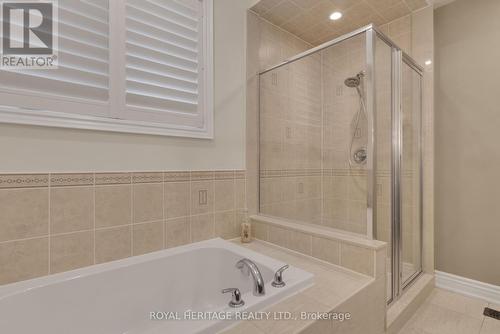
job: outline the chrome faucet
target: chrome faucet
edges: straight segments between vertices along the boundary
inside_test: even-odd
[[[264,281],[262,276],[256,264],[249,259],[245,258],[236,263],[236,268],[241,269],[247,275],[252,275],[254,282],[253,294],[256,296],[260,296],[265,295],[265,290]]]

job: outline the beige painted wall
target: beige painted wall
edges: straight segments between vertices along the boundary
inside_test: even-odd
[[[435,11],[436,50],[436,237],[436,265],[439,270],[489,283],[500,285],[500,252],[498,247],[500,239],[500,179],[497,174],[500,169],[500,151],[498,147],[500,140],[500,99],[498,82],[500,75],[500,0],[458,0]]]
[[[0,172],[58,172],[81,171],[174,170],[205,169],[243,169],[245,165],[245,136],[246,32],[246,10],[257,2],[257,0],[214,0],[215,70],[214,88],[215,122],[215,140],[183,139],[179,138],[91,131],[0,124]]]

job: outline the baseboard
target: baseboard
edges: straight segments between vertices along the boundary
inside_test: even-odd
[[[492,303],[500,304],[500,286],[490,284],[467,278],[440,271],[435,271],[435,275],[436,287],[448,290],[472,297],[480,298]]]

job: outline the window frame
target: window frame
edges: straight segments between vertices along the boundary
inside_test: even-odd
[[[176,118],[175,112],[167,116],[168,122],[158,122],[128,119],[124,119],[135,107],[126,107],[126,25],[126,12],[125,1],[119,0],[109,0],[109,99],[107,103],[97,103],[88,100],[89,109],[95,104],[96,111],[94,116],[92,111],[84,112],[80,105],[78,110],[82,109],[82,113],[73,113],[59,112],[50,110],[50,103],[42,102],[38,110],[12,106],[0,106],[0,123],[20,124],[114,132],[210,139],[214,138],[213,73],[213,45],[214,41],[213,30],[213,0],[200,0],[203,8],[202,46],[200,50],[201,54],[200,65],[202,66],[199,92],[200,110],[201,115],[197,115],[201,121],[201,126],[180,124],[176,119],[187,118],[191,115],[180,115]],[[14,90],[7,91],[0,87],[0,94],[19,95],[19,100],[26,99],[35,102],[38,94],[33,92],[25,92]],[[66,99],[62,97],[61,103],[85,105],[87,101],[76,101],[72,99]],[[107,114],[103,115],[103,107]]]

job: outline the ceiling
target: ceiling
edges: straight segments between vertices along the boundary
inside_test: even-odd
[[[428,1],[424,0],[262,0],[250,9],[272,23],[298,36],[313,45],[317,45],[363,26],[373,23],[379,26],[409,14],[428,5]],[[340,20],[334,21],[329,20],[330,13],[340,11],[343,15]]]

